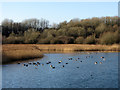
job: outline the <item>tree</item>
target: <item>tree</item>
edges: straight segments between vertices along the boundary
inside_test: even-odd
[[[78,44],[83,44],[84,40],[84,38],[82,37],[78,37],[77,39],[76,37],[75,43]]]
[[[29,30],[24,32],[24,41],[25,39],[24,43],[28,43],[27,44],[29,43],[32,44],[37,43],[37,40],[40,34],[39,32],[34,29],[29,29]]]
[[[94,35],[90,35],[92,36],[88,36],[85,40],[84,43],[87,44],[95,44],[95,36]]]

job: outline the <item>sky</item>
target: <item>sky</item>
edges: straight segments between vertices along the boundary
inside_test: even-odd
[[[112,16],[118,16],[118,2],[6,2],[2,3],[2,16],[1,21],[2,21],[7,18],[10,19],[11,19],[16,22],[20,22],[26,19],[32,18],[36,18],[39,19],[43,18],[47,20],[52,24],[53,23],[57,23],[62,22],[66,20],[66,21],[70,21],[72,19],[77,18],[82,19],[95,17]]]

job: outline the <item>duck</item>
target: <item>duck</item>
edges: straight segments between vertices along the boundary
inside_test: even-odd
[[[34,66],[39,66],[37,64]]]
[[[51,61],[48,62],[51,63]]]
[[[38,62],[36,63],[40,65],[40,62]]]
[[[36,63],[33,63],[34,66]]]
[[[69,60],[72,60],[72,58],[69,58]]]
[[[52,68],[55,69],[54,65]]]
[[[97,62],[94,63],[97,64]]]
[[[27,63],[31,65],[32,63],[31,62]]]
[[[61,66],[64,67],[64,65]]]
[[[38,65],[41,65],[39,64],[41,63],[37,62]]]
[[[48,64],[49,64],[49,62],[45,63]]]
[[[67,62],[66,64],[68,64]]]
[[[23,66],[26,66],[26,64],[23,64]]]
[[[28,67],[28,64],[25,66]]]
[[[53,67],[53,65],[50,65],[50,67]]]
[[[59,63],[63,62],[61,61],[57,62]]]
[[[20,62],[17,63],[20,64]]]
[[[103,58],[105,57],[100,57]]]

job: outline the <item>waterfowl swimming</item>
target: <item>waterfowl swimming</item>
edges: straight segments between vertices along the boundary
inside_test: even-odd
[[[39,64],[41,63],[37,62],[38,65],[41,65]]]
[[[64,67],[64,66],[65,65],[61,66]]]
[[[100,57],[103,58],[105,57]]]
[[[81,60],[80,62],[82,62]]]
[[[17,63],[20,64],[20,62]]]
[[[28,67],[28,65],[25,66]]]
[[[78,66],[77,68],[79,68]]]
[[[53,67],[53,65],[50,65],[50,67]]]
[[[40,62],[38,62],[36,63],[40,65]]]
[[[80,59],[79,57],[78,59]]]
[[[61,61],[57,62],[59,63],[63,62]]]
[[[51,63],[51,61],[48,62]]]
[[[34,66],[36,63],[33,63]]]
[[[45,63],[48,64],[49,64],[49,62]]]
[[[69,58],[69,60],[72,60],[72,58]]]
[[[39,66],[37,64],[34,66]]]
[[[97,62],[94,63],[97,64]]]
[[[45,64],[50,64],[52,62],[49,61]]]
[[[23,64],[23,66],[26,66],[26,64]]]
[[[66,64],[68,64],[67,62]]]
[[[28,64],[32,64],[30,61]]]
[[[54,69],[55,69],[55,67],[51,67]]]

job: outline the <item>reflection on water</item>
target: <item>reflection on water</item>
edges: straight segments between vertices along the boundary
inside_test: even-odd
[[[75,53],[49,53],[45,54],[45,57],[41,59],[23,62],[4,65],[3,66],[3,73],[2,84],[3,88],[117,88],[118,86],[118,53],[114,52],[110,53],[98,52],[100,53],[94,52],[77,52]]]

